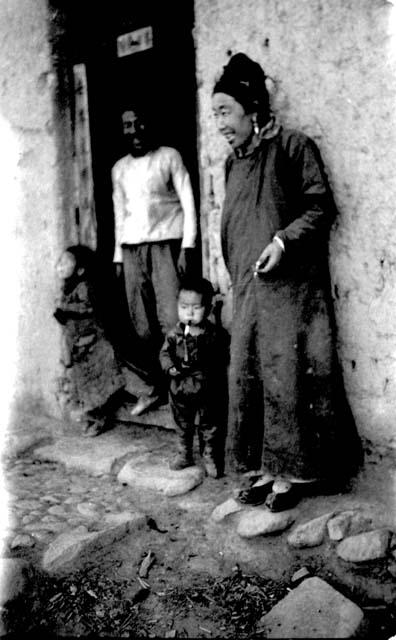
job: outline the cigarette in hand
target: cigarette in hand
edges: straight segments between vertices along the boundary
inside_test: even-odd
[[[259,269],[261,265],[260,261],[256,261],[256,262],[253,268],[254,275],[255,277],[258,273],[258,269]]]

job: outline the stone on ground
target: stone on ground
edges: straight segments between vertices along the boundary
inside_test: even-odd
[[[242,513],[237,528],[237,533],[244,538],[250,538],[262,535],[271,534],[283,531],[294,522],[296,515],[296,511],[285,511],[277,513],[273,513],[265,509],[257,507],[248,509]]]
[[[138,531],[148,526],[148,519],[146,515],[137,513],[130,513],[128,518],[124,513],[120,519],[107,522],[107,527],[97,532],[87,532],[85,528],[77,528],[59,535],[48,547],[44,554],[42,563],[43,569],[50,573],[57,572],[67,572],[76,568],[80,569],[83,565],[100,557],[116,542],[132,531]]]
[[[40,501],[45,502],[47,502],[51,504],[59,504],[60,500],[51,495],[48,494],[40,497]]]
[[[56,505],[49,507],[47,510],[49,514],[56,516],[63,516],[67,514],[67,512],[63,506],[59,505]]]
[[[356,633],[363,620],[363,612],[358,606],[345,597],[324,581],[317,577],[313,577],[305,580],[295,589],[273,607],[270,612],[261,618],[258,629],[267,638],[349,638]]]
[[[293,574],[291,578],[291,583],[295,586],[303,580],[309,577],[310,576],[310,572],[309,571],[306,567],[301,568],[295,572]]]
[[[126,523],[129,531],[136,529],[140,529],[148,523],[148,518],[143,514],[139,512],[123,511],[123,512],[107,514],[103,519],[104,524],[108,527],[112,527],[118,525]]]
[[[167,463],[162,463],[152,464],[147,461],[143,461],[129,460],[122,468],[117,476],[119,482],[128,484],[136,489],[147,489],[159,492],[170,497],[185,494],[201,484],[205,476],[204,470],[200,467],[194,466],[178,471],[174,471],[170,470]]]
[[[288,535],[287,541],[289,545],[295,548],[313,547],[322,544],[325,536],[327,523],[334,513],[330,512],[299,525]]]
[[[24,500],[20,500],[20,501],[16,503],[16,508],[19,510],[30,510],[30,511],[41,508],[41,503],[37,500],[31,500],[28,499]]]
[[[376,515],[371,514],[362,510],[358,510],[353,513],[348,531],[349,536],[361,533],[365,531],[376,529],[380,526],[384,526],[383,523],[383,518]]]
[[[4,606],[5,604],[14,600],[19,596],[27,589],[32,569],[30,564],[24,560],[17,558],[0,558],[0,606]]]
[[[355,513],[351,510],[347,510],[340,513],[331,518],[327,524],[328,532],[330,539],[334,541],[340,541],[345,537],[349,530],[353,514]]]
[[[95,503],[89,502],[83,502],[78,504],[77,505],[77,511],[82,515],[85,517],[90,518],[94,518],[98,516],[98,507]]]
[[[386,556],[388,551],[391,533],[388,529],[378,529],[377,530],[366,532],[349,537],[341,541],[337,547],[337,554],[344,560],[350,562],[363,562],[382,558]]]
[[[354,510],[346,510],[334,516],[328,523],[328,531],[330,539],[337,541],[341,540],[347,536],[355,535],[374,528],[378,528],[379,520],[378,516],[360,509],[356,509]]]
[[[128,454],[140,454],[147,450],[147,446],[141,442],[137,443],[129,442],[117,432],[110,431],[95,438],[84,438],[79,436],[59,437],[54,444],[41,447],[35,449],[34,453],[37,458],[48,461],[54,461],[64,464],[67,470],[78,470],[93,475],[110,474],[113,466],[118,460]]]
[[[34,546],[35,545],[35,541],[33,537],[28,534],[17,534],[13,539],[10,545],[10,549],[25,548],[29,548]]]
[[[229,498],[229,499],[219,505],[216,506],[211,515],[211,519],[216,522],[220,522],[224,520],[227,516],[240,511],[244,509],[243,505],[233,498]]]

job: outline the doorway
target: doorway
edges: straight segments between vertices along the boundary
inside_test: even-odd
[[[140,102],[149,103],[155,115],[160,144],[175,147],[180,152],[191,177],[198,211],[199,207],[199,185],[197,152],[195,54],[192,30],[194,23],[193,0],[169,0],[165,2],[149,0],[143,2],[115,0],[95,4],[70,0],[65,5],[70,65],[83,64],[86,72],[94,199],[97,224],[97,253],[105,274],[108,303],[107,324],[128,362],[133,341],[126,315],[124,293],[114,279],[112,264],[114,248],[114,219],[112,201],[111,169],[115,162],[125,154],[122,143],[121,113],[136,97]],[[143,33],[141,40],[139,48],[139,35]]]
[[[83,3],[75,0],[67,3],[67,28],[69,36],[71,65],[83,63],[86,67],[95,205],[98,229],[97,246],[100,256],[106,261],[112,258],[114,239],[111,191],[111,167],[123,155],[121,131],[121,113],[130,100],[137,98],[150,103],[156,116],[156,126],[160,134],[160,143],[174,147],[179,150],[190,173],[196,198],[198,199],[198,170],[197,155],[195,58],[192,30],[194,23],[193,0],[169,0],[162,2],[147,0],[143,2],[114,0],[100,3]],[[134,33],[146,27],[151,28],[152,44],[149,48],[121,55],[117,43],[119,37]]]

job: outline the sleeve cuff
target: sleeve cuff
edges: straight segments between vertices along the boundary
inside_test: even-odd
[[[277,235],[275,235],[273,239],[273,240],[277,242],[281,248],[284,253],[285,250],[285,245],[283,240]]]
[[[113,262],[118,263],[122,263],[123,261],[122,251],[121,247],[117,246],[116,247],[114,253]]]

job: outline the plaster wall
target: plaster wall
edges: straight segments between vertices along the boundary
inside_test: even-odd
[[[63,133],[63,149],[59,145],[59,132],[63,119],[56,111],[58,84],[52,61],[48,28],[50,15],[46,0],[0,0],[0,126],[2,133],[0,160],[3,242],[1,270],[4,280],[1,340],[3,344],[1,361],[3,407],[6,420],[11,420],[16,410],[54,415],[60,413],[55,398],[55,381],[59,372],[61,336],[59,328],[52,316],[56,291],[54,267],[69,223],[65,210],[69,211],[70,176],[68,172],[65,149],[70,151],[70,134]]]
[[[347,393],[360,432],[374,442],[396,446],[396,227],[395,222],[396,176],[396,6],[390,1],[378,0],[231,0],[195,0],[195,32],[198,90],[200,161],[202,177],[202,225],[204,270],[225,296],[224,323],[230,322],[230,295],[228,279],[221,256],[219,237],[220,212],[224,193],[223,164],[229,150],[216,131],[211,113],[210,97],[215,79],[231,52],[243,51],[262,64],[268,76],[273,108],[284,126],[301,129],[316,140],[321,150],[340,213],[332,232],[330,247],[330,262],[338,332],[338,345]]]

